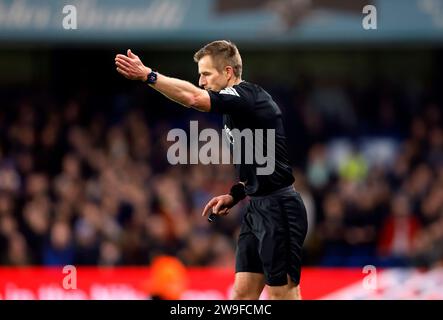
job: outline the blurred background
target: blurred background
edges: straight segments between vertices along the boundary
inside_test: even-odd
[[[167,75],[198,83],[197,67],[192,58],[195,51],[211,40],[228,39],[238,44],[243,60],[243,79],[259,84],[273,96],[283,112],[296,188],[301,194],[308,210],[309,228],[304,250],[305,284],[307,292],[338,270],[355,270],[352,279],[341,287],[363,279],[362,268],[369,264],[386,271],[386,277],[402,278],[404,270],[421,270],[419,274],[439,270],[443,262],[443,0],[368,0],[364,1],[304,0],[194,0],[60,1],[0,0],[0,266],[0,297],[8,298],[5,287],[16,267],[107,266],[126,268],[151,266],[158,257],[170,256],[198,279],[212,270],[227,270],[228,277],[233,276],[236,240],[246,201],[236,206],[229,215],[211,225],[201,215],[202,208],[213,197],[227,192],[236,179],[232,165],[170,165],[167,160],[167,132],[174,128],[189,129],[189,120],[199,120],[199,128],[221,129],[221,117],[183,108],[141,83],[126,80],[115,71],[114,56],[130,48],[147,65]],[[398,297],[393,293],[387,296],[384,292],[365,292],[356,298]],[[188,291],[188,298],[224,298],[228,296],[197,295],[199,286],[195,284],[194,296]],[[307,298],[319,298],[331,293],[331,289],[316,295],[307,293]],[[363,14],[365,5],[373,6]]]

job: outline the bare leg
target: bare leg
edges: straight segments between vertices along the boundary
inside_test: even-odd
[[[260,273],[243,272],[239,272],[235,274],[235,279],[233,292],[232,299],[235,300],[258,300],[263,289],[265,284],[264,279],[264,275]]]
[[[301,300],[300,286],[299,285],[295,285],[293,281],[288,276],[288,283],[287,285],[279,286],[268,286],[267,291],[268,289],[269,297],[272,300]]]

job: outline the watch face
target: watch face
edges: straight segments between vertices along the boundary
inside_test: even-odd
[[[148,77],[148,82],[151,83],[155,83],[157,79],[157,74],[155,72],[151,72]]]

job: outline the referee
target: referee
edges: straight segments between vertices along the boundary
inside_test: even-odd
[[[211,212],[217,215],[226,215],[232,207],[248,195],[250,200],[241,227],[236,250],[236,272],[232,299],[258,299],[265,285],[268,286],[269,299],[301,299],[300,290],[301,260],[302,247],[307,231],[307,221],[306,210],[299,193],[295,191],[293,186],[294,180],[288,158],[286,142],[280,109],[269,94],[259,86],[242,80],[242,60],[237,48],[231,41],[219,40],[208,44],[195,53],[194,60],[198,63],[199,85],[203,90],[186,81],[165,76],[144,65],[139,58],[128,49],[127,55],[118,54],[115,59],[117,71],[128,79],[141,80],[170,99],[186,107],[191,107],[201,111],[223,114],[223,126],[228,133],[235,129],[275,129],[275,155],[274,171],[267,175],[258,175],[256,162],[247,164],[242,162],[235,167],[240,181],[233,185],[229,193],[211,199],[204,209],[203,217]],[[241,146],[243,156],[246,148]]]

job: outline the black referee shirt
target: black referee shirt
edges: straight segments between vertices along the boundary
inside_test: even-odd
[[[274,191],[292,184],[294,179],[288,156],[286,140],[280,109],[269,94],[264,89],[257,85],[244,81],[239,84],[229,87],[217,92],[213,91],[209,91],[211,102],[211,112],[223,114],[223,126],[227,135],[234,129],[242,130],[249,129],[255,132],[255,129],[263,129],[263,148],[265,157],[274,156],[275,166],[273,172],[267,175],[257,175],[257,167],[266,167],[266,164],[260,165],[255,162],[255,144],[251,141],[246,141],[247,139],[238,140],[228,136],[231,144],[240,143],[242,156],[241,163],[235,165],[238,177],[241,181],[246,183],[246,193],[249,195],[260,196],[268,194]],[[266,155],[267,145],[267,136],[266,129],[275,129],[275,155]],[[254,150],[254,160],[252,164],[245,161],[244,154],[246,147],[248,143]],[[231,152],[234,147],[231,145]]]

